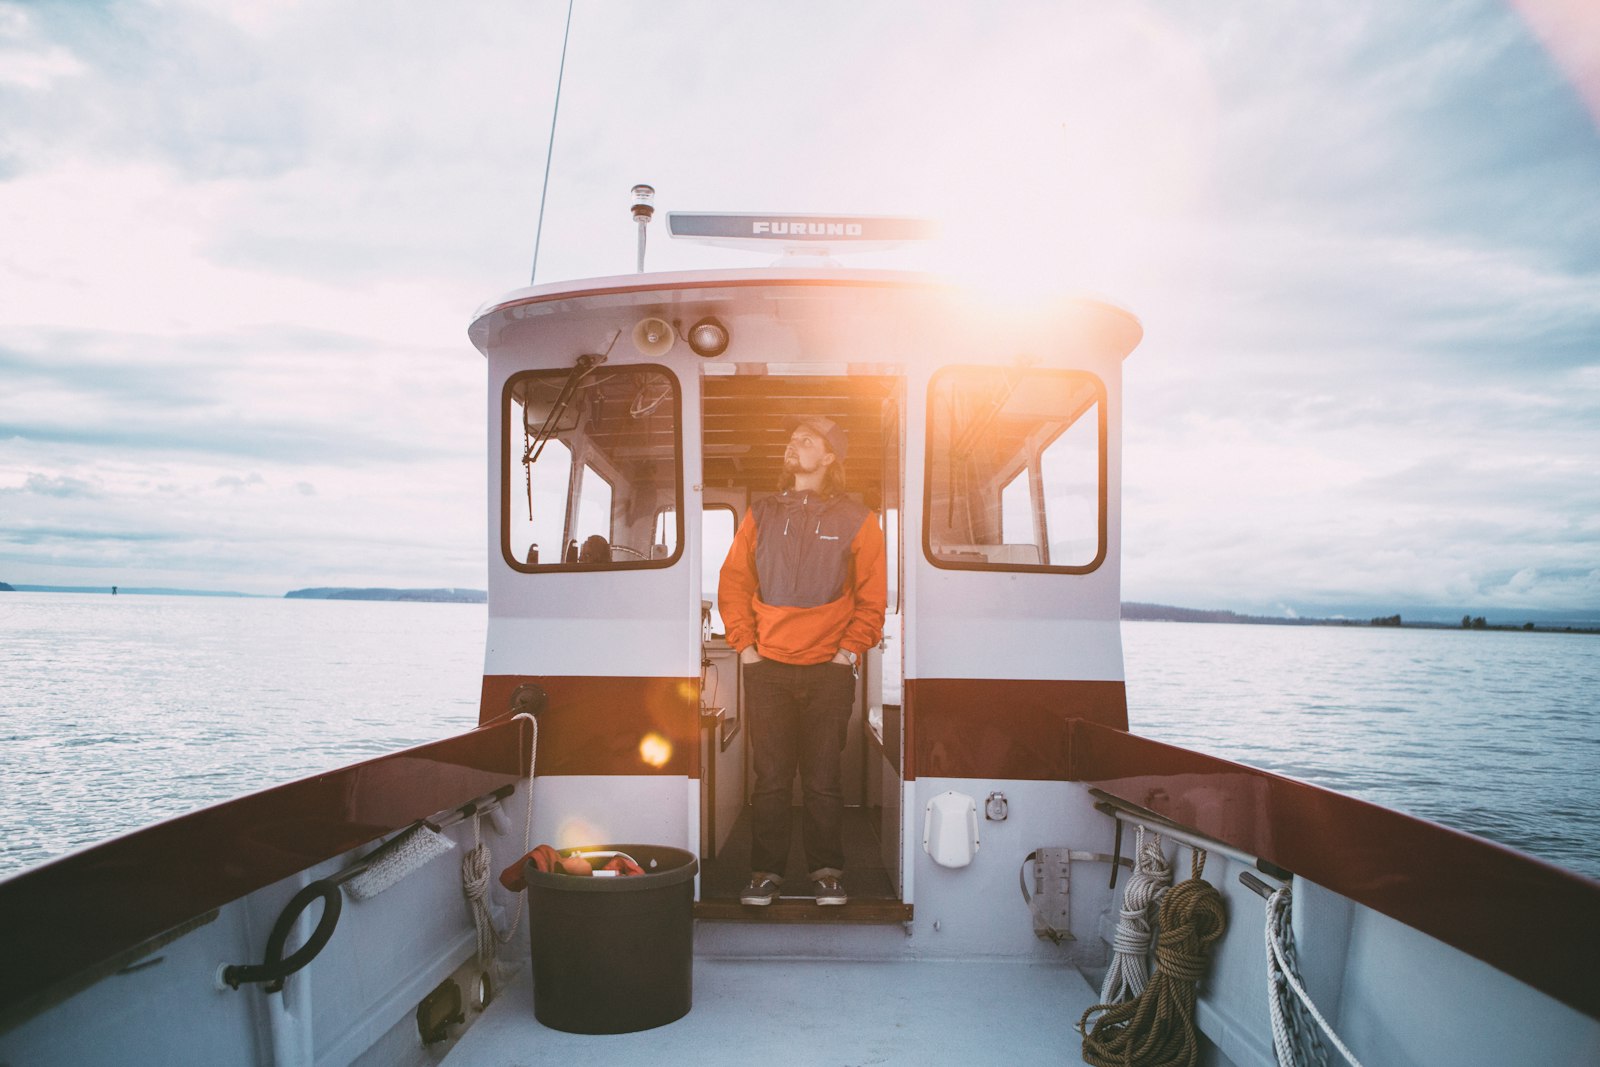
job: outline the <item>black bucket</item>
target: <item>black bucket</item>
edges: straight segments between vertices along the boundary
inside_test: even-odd
[[[621,852],[633,858],[647,873],[633,876],[591,877],[541,872],[530,863],[523,868],[528,889],[535,1017],[546,1026],[570,1033],[609,1034],[639,1031],[673,1022],[689,1012],[692,998],[693,882],[699,863],[691,852],[666,846],[619,844],[574,850],[584,853]],[[592,865],[603,865],[606,858],[596,858]]]

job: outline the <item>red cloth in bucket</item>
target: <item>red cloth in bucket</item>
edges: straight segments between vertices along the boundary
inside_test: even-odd
[[[526,888],[526,881],[523,875],[524,865],[530,861],[540,872],[559,872],[577,876],[592,876],[595,870],[581,855],[563,856],[551,845],[542,844],[506,868],[499,874],[499,881],[508,891],[519,892]],[[645,872],[629,858],[619,855],[613,857],[598,869],[617,872],[621,876],[641,875]]]

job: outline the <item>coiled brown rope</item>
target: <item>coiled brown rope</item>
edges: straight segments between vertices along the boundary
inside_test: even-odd
[[[1203,977],[1211,945],[1222,937],[1227,926],[1221,894],[1201,878],[1207,856],[1203,850],[1195,850],[1191,864],[1192,878],[1166,890],[1161,899],[1155,970],[1148,986],[1136,999],[1116,1004],[1095,1004],[1084,1013],[1077,1028],[1084,1034],[1082,1057],[1091,1067],[1195,1067],[1199,1051],[1194,1014],[1197,982]],[[1089,1017],[1103,1012],[1090,1029]]]

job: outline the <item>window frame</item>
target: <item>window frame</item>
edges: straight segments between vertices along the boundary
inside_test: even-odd
[[[955,561],[938,558],[931,543],[932,513],[934,495],[934,463],[936,396],[946,376],[974,372],[1002,373],[1010,368],[989,364],[952,364],[941,367],[931,376],[926,397],[922,521],[921,541],[925,559],[934,567],[943,570],[1004,572],[1011,573],[1088,574],[1103,566],[1108,550],[1108,432],[1107,391],[1103,378],[1091,371],[1073,368],[1035,367],[1021,368],[1022,373],[1068,375],[1086,379],[1093,384],[1094,394],[1077,416],[1039,445],[1023,467],[1030,479],[1030,498],[1042,493],[1042,473],[1038,471],[1042,454],[1093,405],[1097,411],[1097,548],[1095,556],[1087,563],[1078,565],[1000,563]],[[1036,535],[1049,536],[1044,516],[1044,503],[1041,498],[1035,505]],[[1048,540],[1043,540],[1043,552],[1048,553]],[[1034,476],[1041,473],[1036,484]]]
[[[567,563],[560,561],[531,565],[517,560],[511,550],[509,514],[512,494],[512,465],[510,458],[513,420],[509,417],[513,386],[522,380],[535,377],[560,377],[571,373],[572,367],[528,368],[508,374],[502,388],[497,417],[500,423],[500,453],[502,460],[497,521],[502,560],[514,571],[525,574],[664,569],[676,565],[683,556],[685,538],[683,512],[685,497],[683,399],[682,381],[668,366],[655,363],[606,364],[596,369],[600,373],[649,371],[661,374],[671,383],[674,442],[674,461],[673,483],[675,492],[676,538],[673,553],[661,559],[631,558],[603,563]],[[578,504],[573,481],[569,480],[563,532],[570,532]],[[602,478],[603,473],[570,445],[573,469],[569,479],[582,479],[578,467],[586,462]],[[564,556],[566,549],[565,540],[558,550]],[[615,483],[613,483],[613,508],[615,504]]]

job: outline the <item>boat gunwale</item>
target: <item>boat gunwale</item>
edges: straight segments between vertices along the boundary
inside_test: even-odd
[[[223,906],[436,813],[485,794],[528,772],[528,724],[511,718],[213,804],[68,853],[0,879],[0,913],[25,918],[7,934],[6,965],[0,969],[0,1034],[73,992],[87,975],[156,948],[175,931]],[[295,829],[315,832],[295,848],[289,844]],[[388,814],[375,823],[373,811]]]
[[[1065,779],[1093,786],[1224,844],[1270,862],[1466,953],[1591,1018],[1600,1019],[1600,989],[1583,946],[1600,941],[1600,882],[1469,833],[1309,783],[1062,714],[1071,770]],[[0,1032],[31,1016],[90,972],[225,904],[486,790],[504,775],[527,775],[525,729],[518,720],[500,720],[465,733],[243,796],[103,842],[0,880],[0,909],[33,918],[15,933],[0,982]],[[373,769],[417,758],[474,771],[452,788],[406,776],[405,808],[382,826],[346,821],[317,848],[298,853],[253,851],[240,826],[292,828],[324,815],[323,799],[359,782],[372,789]],[[195,868],[170,863],[176,855],[204,855],[206,869],[217,871],[230,856],[246,866],[226,879],[195,877]],[[66,923],[81,923],[68,953],[54,934]],[[1215,814],[1250,811],[1247,824],[1224,825]],[[99,915],[99,929],[82,929],[84,915]],[[166,901],[164,912],[137,906]]]
[[[1600,944],[1600,882],[1494,841],[1321,786],[1074,717],[1066,721],[1071,777],[1230,847],[1281,867],[1471,956],[1591,1018],[1600,1020],[1600,987],[1587,946]]]

